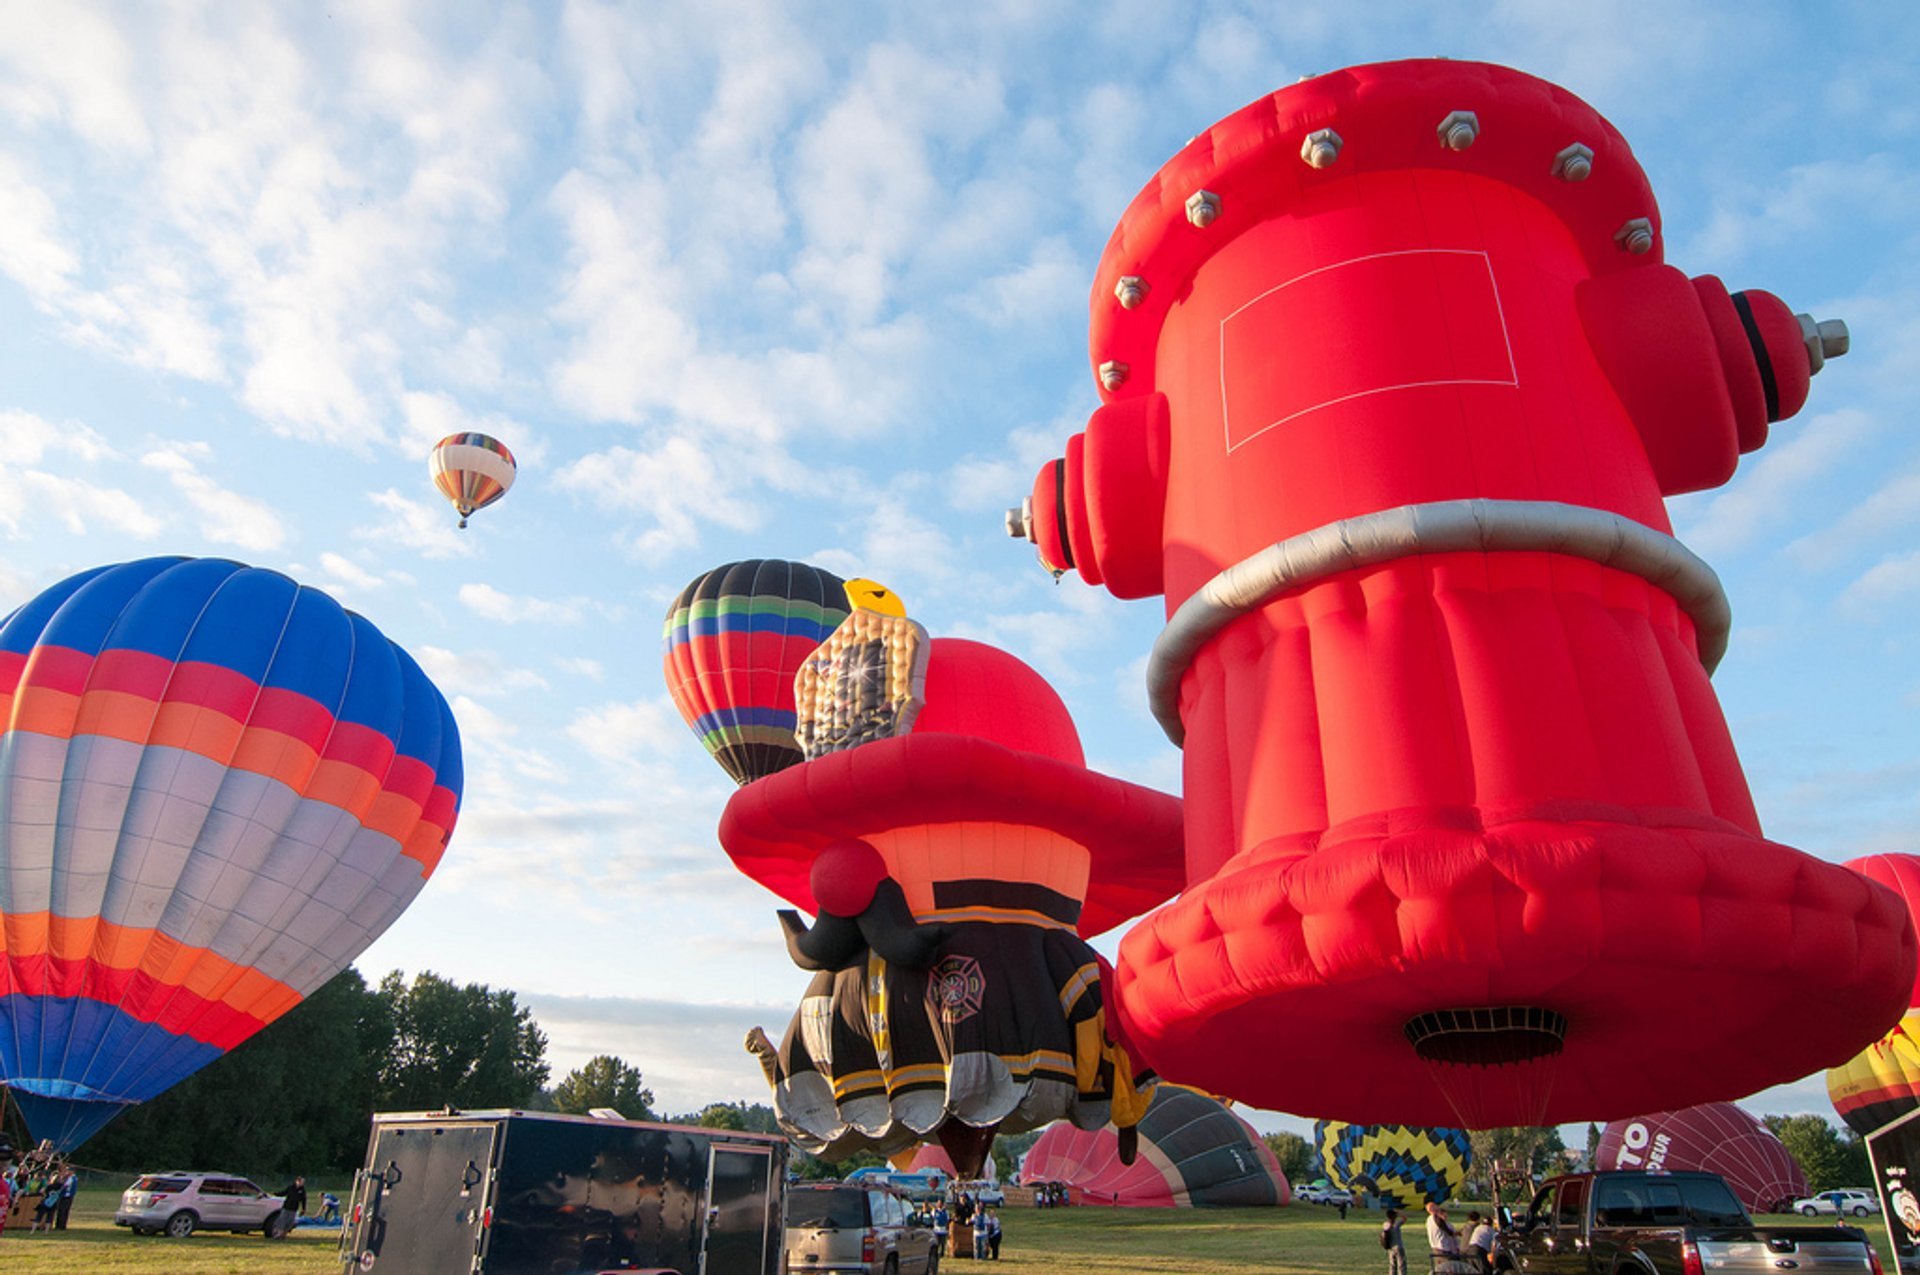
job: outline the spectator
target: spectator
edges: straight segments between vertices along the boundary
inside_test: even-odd
[[[49,1173],[39,1189],[39,1199],[30,1228],[29,1234],[44,1230],[51,1231],[58,1206],[60,1185],[57,1178]]]
[[[1382,1247],[1389,1253],[1388,1275],[1407,1275],[1406,1254],[1402,1232],[1405,1217],[1398,1208],[1389,1207],[1386,1211],[1381,1234]]]
[[[288,1235],[295,1227],[307,1204],[304,1176],[297,1176],[283,1193],[283,1205],[278,1215],[278,1221],[267,1234],[278,1237]]]
[[[977,1260],[985,1260],[988,1256],[990,1247],[991,1221],[992,1216],[990,1210],[982,1209],[975,1217],[972,1235],[972,1255]]]
[[[1490,1275],[1492,1268],[1492,1253],[1494,1245],[1494,1232],[1490,1222],[1475,1210],[1468,1214],[1468,1244],[1479,1271]]]
[[[65,1232],[78,1188],[78,1179],[77,1172],[69,1166],[60,1182],[58,1202],[56,1208],[55,1229]]]
[[[990,1208],[987,1212],[989,1251],[990,1260],[999,1260],[1002,1234],[1001,1220],[997,1209]]]
[[[949,1214],[945,1203],[941,1202],[936,1205],[933,1215],[933,1230],[936,1241],[936,1247],[942,1252],[946,1252],[949,1229]]]

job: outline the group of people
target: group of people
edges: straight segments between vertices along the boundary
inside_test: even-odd
[[[1042,1183],[1035,1188],[1035,1207],[1042,1208],[1064,1207],[1072,1203],[1068,1187],[1061,1183]]]
[[[1470,1210],[1465,1228],[1457,1228],[1449,1221],[1445,1206],[1428,1202],[1426,1229],[1429,1248],[1434,1258],[1432,1270],[1443,1275],[1490,1275],[1493,1269],[1493,1257],[1498,1245],[1498,1235],[1491,1216]],[[1402,1229],[1405,1217],[1398,1208],[1387,1208],[1380,1241],[1388,1254],[1388,1275],[1407,1275],[1407,1261]]]
[[[78,1189],[78,1174],[74,1169],[50,1160],[30,1156],[11,1165],[0,1177],[0,1231],[4,1231],[7,1220],[13,1213],[15,1200],[32,1209],[29,1233],[67,1229],[69,1218]]]
[[[983,1260],[997,1260],[1000,1254],[1002,1228],[998,1210],[991,1206],[982,1206],[968,1193],[955,1191],[945,1200],[937,1201],[925,1217],[933,1230],[938,1248],[955,1256],[967,1256],[962,1247],[966,1236],[970,1236],[972,1257]]]

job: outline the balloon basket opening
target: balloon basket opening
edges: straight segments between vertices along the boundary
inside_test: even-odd
[[[1558,1012],[1534,1007],[1485,1007],[1434,1011],[1421,1014],[1405,1023],[1405,1035],[1464,1129],[1482,1129],[1509,1122],[1493,1120],[1489,1113],[1494,1109],[1531,1111],[1530,1123],[1537,1123],[1551,1100],[1556,1061],[1564,1045],[1568,1020]]]

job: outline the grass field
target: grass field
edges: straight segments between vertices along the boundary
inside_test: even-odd
[[[1040,1211],[1012,1209],[1003,1212],[1005,1236],[999,1270],[1010,1272],[1069,1272],[1073,1275],[1252,1275],[1377,1275],[1386,1265],[1377,1241],[1379,1214],[1355,1210],[1344,1223],[1331,1209],[1302,1205],[1281,1209],[1205,1210],[1134,1210],[1093,1207]],[[298,1231],[283,1241],[267,1242],[259,1236],[197,1235],[186,1240],[133,1236],[111,1224],[115,1197],[105,1190],[82,1192],[67,1232],[31,1235],[10,1228],[0,1240],[0,1269],[54,1275],[338,1275],[335,1231]],[[1410,1221],[1406,1234],[1411,1269],[1426,1270],[1425,1240]],[[1865,1219],[1888,1271],[1894,1268],[1878,1218]],[[1807,1219],[1767,1216],[1763,1225],[1804,1225]],[[967,1271],[971,1262],[949,1262],[944,1269]]]

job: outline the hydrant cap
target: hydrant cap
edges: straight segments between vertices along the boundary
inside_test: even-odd
[[[1595,275],[1659,264],[1663,257],[1659,215],[1648,180],[1619,132],[1584,101],[1551,83],[1507,67],[1466,61],[1419,59],[1359,66],[1311,78],[1263,97],[1197,135],[1151,179],[1122,216],[1105,249],[1091,293],[1090,357],[1103,402],[1154,392],[1154,356],[1163,319],[1208,258],[1254,225],[1283,215],[1327,182],[1350,182],[1364,174],[1424,169],[1471,173],[1513,186],[1560,216]],[[1300,161],[1301,139],[1321,131],[1336,132],[1344,143],[1337,162],[1320,169]],[[1470,150],[1453,150],[1436,133],[1434,122],[1471,113],[1479,130]],[[1647,251],[1622,251],[1615,234],[1634,219],[1645,219],[1653,236]],[[1592,152],[1585,180],[1567,181],[1557,159],[1575,145]],[[1202,229],[1190,219],[1188,204],[1195,191],[1212,192],[1220,212]],[[1128,275],[1153,281],[1153,289],[1127,308],[1116,291]],[[1126,367],[1124,378],[1099,374],[1101,367]]]

